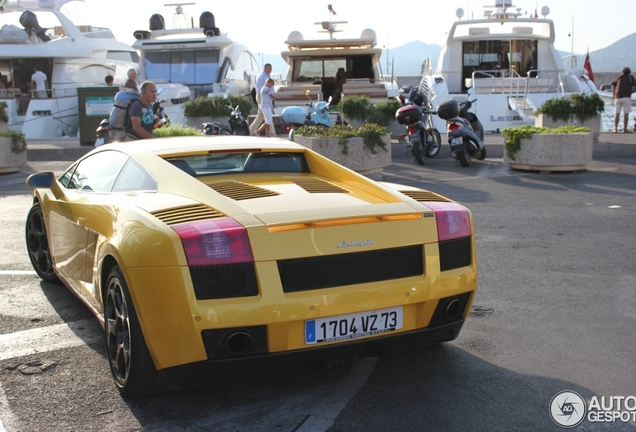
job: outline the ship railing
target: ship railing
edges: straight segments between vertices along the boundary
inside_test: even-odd
[[[511,95],[524,96],[528,93],[563,93],[563,85],[558,70],[537,70],[535,69],[527,71],[526,76],[521,75],[512,68],[508,74],[500,70],[481,70],[473,72],[471,79],[466,80],[466,87],[473,87],[477,93],[486,94],[506,94]]]

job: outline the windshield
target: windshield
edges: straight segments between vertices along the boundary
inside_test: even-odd
[[[200,84],[213,84],[216,78],[219,65],[219,49],[207,49],[205,50],[157,51],[146,52],[144,64],[146,72],[146,79],[154,81],[163,81],[183,83],[187,85]]]

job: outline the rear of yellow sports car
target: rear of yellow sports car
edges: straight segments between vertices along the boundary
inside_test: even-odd
[[[156,210],[147,205],[154,234],[136,235],[135,241],[118,247],[129,264],[124,271],[150,354],[165,384],[179,385],[190,371],[202,379],[226,376],[230,372],[248,372],[323,359],[327,361],[372,354],[394,346],[455,340],[469,311],[476,290],[477,272],[473,223],[469,210],[437,194],[404,186],[377,183],[334,164],[309,150],[304,154],[308,169],[297,172],[263,172],[217,175],[197,175],[195,184],[160,184],[160,193],[187,196],[181,204]],[[153,266],[143,264],[151,259],[150,249],[157,255]],[[179,265],[156,266],[160,259]],[[189,160],[183,154],[177,160]]]

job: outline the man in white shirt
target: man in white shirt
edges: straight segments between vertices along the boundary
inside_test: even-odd
[[[34,94],[35,98],[43,99],[48,97],[46,89],[48,89],[48,85],[47,78],[46,74],[40,71],[39,67],[35,66],[35,72],[31,78],[31,85],[30,83],[31,90],[37,90]]]
[[[271,64],[267,63],[264,67],[263,71],[258,75],[256,82],[256,99],[258,106],[258,110],[257,115],[255,119],[251,124],[249,128],[250,130],[250,135],[255,135],[259,129],[259,127],[264,119],[263,111],[261,109],[261,91],[265,85],[268,79],[270,79],[270,74],[272,70]]]
[[[258,130],[259,135],[261,131],[264,128],[267,137],[271,137],[272,132],[271,132],[274,128],[273,120],[272,103],[271,101],[276,99],[274,88],[274,79],[268,79],[265,84],[261,90],[261,102],[259,106],[259,111],[261,111],[263,115],[264,119],[264,123]]]

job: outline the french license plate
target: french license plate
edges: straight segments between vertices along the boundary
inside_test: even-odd
[[[403,314],[402,307],[396,307],[383,309],[311,320],[305,321],[305,344],[316,344],[351,339],[383,333],[401,329],[403,325]]]
[[[105,140],[104,137],[101,137],[97,138],[95,142],[95,146],[99,146],[103,145]]]
[[[420,139],[419,134],[409,134],[409,140],[411,143],[415,143],[419,142]]]
[[[451,138],[450,141],[450,145],[458,145],[463,144],[463,138],[461,137],[457,137],[455,138]]]

